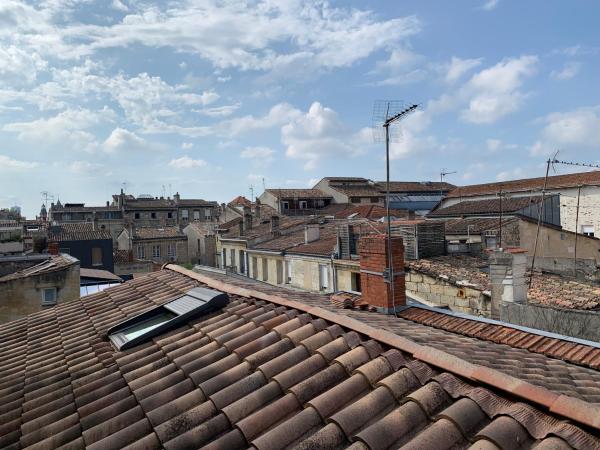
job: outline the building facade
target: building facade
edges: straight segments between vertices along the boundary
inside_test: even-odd
[[[157,264],[163,264],[169,262],[173,262],[184,264],[189,262],[187,238],[185,234],[180,231],[179,227],[175,226],[168,227],[139,227],[132,230],[124,229],[119,236],[117,240],[118,250],[132,251],[133,257],[140,260],[149,260]]]

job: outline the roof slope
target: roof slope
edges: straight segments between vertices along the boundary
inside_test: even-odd
[[[80,223],[65,223],[58,225],[52,225],[48,227],[48,239],[59,242],[68,241],[99,240],[113,239],[109,231],[100,229],[95,229],[93,222],[82,222]]]
[[[165,226],[161,227],[138,227],[134,229],[134,240],[154,239],[177,238],[185,238],[186,236],[180,229],[178,226]]]
[[[422,182],[414,181],[390,181],[390,192],[431,192],[438,193],[441,191],[446,192],[456,188],[456,186],[446,182],[438,182],[426,181]],[[387,181],[378,181],[377,184],[382,191],[386,191]]]
[[[533,196],[531,197],[521,197],[509,198],[501,200],[500,198],[480,200],[467,200],[445,207],[436,209],[430,212],[427,217],[445,217],[480,214],[508,214],[515,213],[533,204],[541,203],[541,196]]]
[[[0,365],[3,375],[0,382],[0,447],[56,448],[67,444],[70,448],[187,448],[208,445],[212,448],[284,448],[299,444],[299,448],[347,447],[352,441],[372,449],[403,445],[418,448],[462,447],[476,441],[490,449],[492,444],[507,448],[541,446],[592,448],[600,446],[600,440],[575,425],[540,411],[530,404],[503,398],[481,385],[495,374],[434,350],[340,316],[277,297],[257,299],[248,291],[211,281],[212,288],[228,288],[232,302],[226,308],[125,352],[115,352],[102,335],[108,327],[157,303],[163,303],[199,284],[202,278],[182,269],[166,269],[76,301],[67,303],[1,327]],[[566,397],[558,398],[520,383],[520,396],[536,396],[538,403],[599,430],[597,407]]]
[[[79,260],[67,254],[62,254],[50,257],[45,261],[31,267],[0,277],[0,282],[4,282],[34,276],[38,276],[47,274],[62,270],[75,264],[79,263]]]
[[[332,198],[332,196],[327,194],[322,191],[318,189],[266,189],[266,192],[268,192],[274,196],[279,199],[284,198],[305,198],[310,199],[317,198],[321,198],[325,199]]]
[[[544,183],[544,177],[532,178],[482,184],[458,187],[448,193],[447,197],[466,197],[471,196],[496,194],[501,191],[510,192],[542,191]],[[600,170],[593,171],[553,176],[549,176],[547,182],[547,189],[571,188],[581,185],[587,185],[600,186]]]

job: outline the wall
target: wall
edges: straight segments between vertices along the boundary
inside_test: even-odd
[[[79,262],[76,263],[62,270],[45,274],[37,275],[0,283],[0,323],[4,323],[24,317],[29,314],[40,311],[51,306],[42,306],[42,288],[57,287],[57,302],[62,303],[80,298],[80,272]]]
[[[154,268],[152,261],[148,261],[134,260],[135,261],[124,263],[120,263],[115,264],[114,273],[119,276],[124,275],[129,275],[147,273],[152,272]]]
[[[577,188],[563,191],[565,195],[561,196],[561,225],[566,229],[581,232],[581,225],[594,225],[595,237],[600,237],[600,187],[594,186],[586,186],[581,188],[578,226],[580,230],[575,230],[577,198],[578,192]]]
[[[318,189],[327,194],[333,196],[333,203],[349,203],[349,197],[342,193],[334,189],[329,186],[329,181],[324,179],[323,179],[312,188]]]
[[[117,248],[120,250],[131,250],[132,248],[129,231],[127,230],[123,230],[119,235],[117,239]]]
[[[221,249],[224,249],[226,252],[226,269],[232,266],[231,254],[230,253],[231,249],[235,250],[235,264],[233,264],[237,273],[240,273],[240,259],[239,261],[240,250],[246,252],[246,242],[244,241],[237,242],[225,241],[221,241]],[[223,268],[222,267],[222,258],[220,252],[219,257],[219,267]]]
[[[266,191],[258,197],[262,205],[267,205],[273,208],[277,211],[279,210],[279,207],[277,199],[274,195],[269,192]]]
[[[450,310],[460,312],[476,315],[481,315],[487,317],[491,317],[491,298],[483,293],[482,291],[465,286],[457,286],[448,282],[419,273],[412,269],[406,271],[406,295],[417,300],[423,300],[437,306],[448,306]]]
[[[106,270],[110,272],[114,272],[113,247],[113,243],[111,239],[99,239],[95,240],[59,241],[59,246],[61,253],[66,253],[78,259],[82,268],[88,268]],[[100,248],[102,252],[102,265],[92,265],[92,248]]]
[[[501,302],[501,320],[507,322],[515,324],[544,330],[564,335],[600,342],[600,313],[592,311],[584,311],[560,309],[532,304],[521,304]]]
[[[145,255],[144,259],[153,261],[156,263],[161,264],[169,262],[172,262],[170,257],[168,255],[168,247],[171,243],[176,245],[176,257],[174,262],[183,264],[189,262],[187,238],[185,239],[153,239],[135,240],[133,243],[133,257],[138,259],[138,251],[137,247],[141,245],[145,248]],[[159,244],[160,248],[160,257],[153,258],[152,253],[152,247]]]
[[[324,292],[329,293],[333,292],[333,277],[330,258],[313,258],[287,255],[284,260],[292,265],[292,279],[290,285],[303,290],[315,292]],[[328,285],[327,289],[321,291],[319,272],[319,266],[323,265],[327,267]],[[284,275],[285,277],[285,268]]]

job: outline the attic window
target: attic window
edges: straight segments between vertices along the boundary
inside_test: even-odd
[[[228,295],[218,291],[200,287],[196,287],[177,299],[133,317],[113,327],[107,331],[107,336],[118,350],[125,350],[133,347],[154,337],[176,328],[191,319],[206,314],[224,307],[229,301]]]

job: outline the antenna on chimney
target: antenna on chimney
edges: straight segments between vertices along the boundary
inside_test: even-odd
[[[401,101],[393,100],[378,100],[374,102],[373,117],[373,137],[376,142],[385,141],[386,157],[386,209],[387,231],[387,251],[388,255],[387,268],[387,275],[391,290],[394,313],[396,315],[396,311],[394,285],[395,278],[393,268],[393,264],[391,240],[390,192],[390,173],[389,150],[390,139],[395,142],[401,138],[400,127],[393,125],[399,123],[404,117],[413,112],[418,108],[418,104],[407,104]]]
[[[122,183],[122,188],[125,193],[127,189],[127,182],[125,181],[123,182]]]
[[[440,182],[443,183],[446,176],[452,174],[456,174],[457,172],[458,171],[453,171],[447,172],[445,168],[442,168],[440,172]]]

